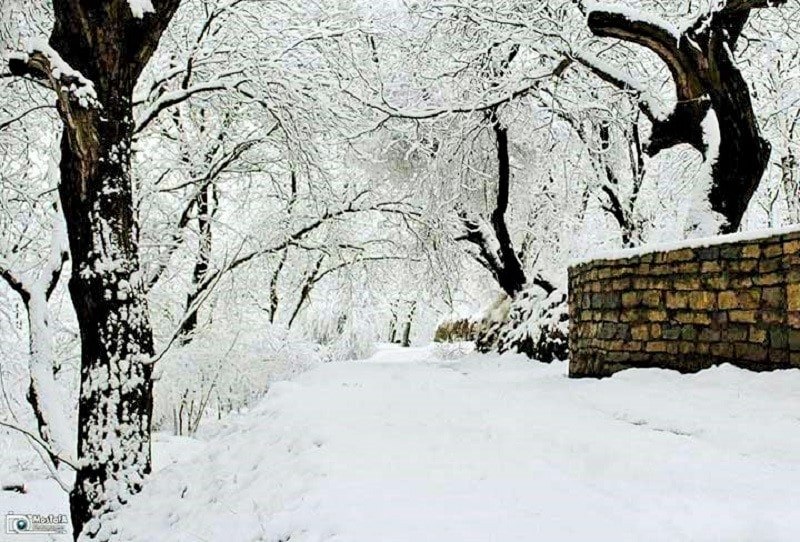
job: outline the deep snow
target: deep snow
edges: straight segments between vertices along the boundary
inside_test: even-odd
[[[326,364],[289,382],[276,383],[259,406],[216,427],[205,441],[159,437],[154,454],[161,468],[118,520],[121,541],[252,541],[430,542],[504,541],[795,541],[800,537],[800,371],[753,373],[726,366],[687,376],[660,370],[630,370],[601,381],[566,379],[563,365],[542,365],[514,356],[469,356],[459,361],[439,361],[431,348],[403,349],[385,346],[369,361]],[[47,493],[36,485],[27,496],[14,497],[17,510]],[[8,496],[0,494],[0,507],[8,508]]]

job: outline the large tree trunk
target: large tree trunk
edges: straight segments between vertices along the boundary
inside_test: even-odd
[[[101,523],[101,517],[128,501],[129,496],[139,491],[151,466],[150,443],[153,340],[139,259],[138,230],[134,214],[131,177],[131,145],[133,132],[132,95],[137,80],[176,9],[179,0],[153,0],[153,12],[134,14],[127,0],[53,0],[55,25],[48,46],[36,44],[26,56],[12,58],[11,71],[40,77],[56,92],[64,129],[61,145],[61,183],[59,187],[73,262],[69,288],[78,319],[81,338],[81,384],[78,421],[78,446],[79,466],[70,500],[74,536],[108,541],[113,535],[107,522]]]
[[[130,151],[132,127],[130,84],[128,92],[118,87],[100,98],[104,106],[102,115],[95,111],[78,117],[75,125],[67,124],[62,140],[61,191],[73,259],[73,272],[69,285],[81,332],[81,383],[78,426],[78,453],[81,463],[70,499],[73,524],[76,536],[86,528],[87,538],[109,539],[110,533],[102,531],[96,519],[126,502],[129,496],[140,490],[144,476],[150,472],[150,432],[152,401],[151,359],[154,354],[152,335],[139,261],[137,226],[135,222],[131,189]]]
[[[739,37],[752,9],[782,5],[786,0],[729,0],[722,6],[702,16],[678,36],[648,18],[639,19],[622,10],[600,5],[588,14],[588,24],[594,35],[622,39],[648,48],[660,57],[670,70],[676,87],[678,102],[673,111],[664,119],[655,117],[647,106],[644,110],[654,124],[648,154],[654,155],[663,150],[686,142],[702,152],[712,163],[712,184],[708,198],[712,210],[720,214],[726,220],[720,227],[722,234],[738,230],[743,216],[768,164],[770,145],[762,138],[752,104],[748,87],[733,57]],[[710,141],[702,128],[710,109],[714,112],[719,131],[719,141]],[[620,80],[595,66],[589,67],[608,81],[624,86]],[[708,148],[711,143],[719,148]]]

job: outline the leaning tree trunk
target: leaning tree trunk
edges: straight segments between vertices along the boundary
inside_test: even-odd
[[[749,17],[751,9],[778,6],[787,0],[730,0],[701,17],[678,36],[648,17],[638,18],[623,10],[599,5],[588,14],[588,25],[594,34],[603,37],[612,37],[638,44],[652,50],[669,68],[676,87],[678,102],[673,111],[665,118],[657,118],[648,107],[642,108],[653,124],[651,140],[647,150],[651,156],[681,143],[688,143],[701,151],[712,164],[712,184],[708,198],[712,210],[720,214],[725,221],[720,227],[722,234],[738,230],[743,216],[767,166],[770,154],[770,145],[761,136],[747,84],[733,58],[738,39]],[[719,141],[709,141],[703,129],[709,110],[713,110],[719,133]],[[619,86],[628,86],[625,82],[595,66],[590,67],[603,78]],[[713,143],[718,148],[708,148]]]
[[[55,25],[48,46],[34,43],[27,54],[14,56],[10,64],[11,72],[38,77],[57,93],[59,111],[64,127],[61,144],[61,183],[59,187],[73,262],[69,288],[78,319],[81,338],[81,386],[79,398],[78,433],[79,466],[70,500],[74,536],[109,541],[113,535],[108,522],[100,522],[103,515],[116,510],[142,488],[143,478],[151,469],[150,438],[152,402],[152,377],[153,340],[139,259],[138,230],[134,214],[131,177],[131,143],[134,129],[132,95],[137,80],[177,8],[179,0],[152,0],[152,12],[134,13],[127,0],[53,0]]]

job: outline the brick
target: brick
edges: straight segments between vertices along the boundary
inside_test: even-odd
[[[788,348],[788,330],[782,327],[772,327],[769,331],[769,337],[770,347],[774,349],[784,349]]]
[[[768,333],[766,329],[755,327],[751,327],[749,333],[749,341],[753,343],[764,344],[768,343]]]
[[[662,305],[662,301],[661,292],[655,291],[645,291],[642,296],[642,305],[649,307],[659,307]]]
[[[651,310],[647,312],[647,318],[652,322],[660,322],[667,321],[668,319],[666,311],[662,310]]]
[[[690,292],[689,301],[689,305],[692,309],[699,310],[710,310],[715,308],[716,304],[716,297],[714,293],[701,291]]]
[[[679,309],[688,307],[689,301],[689,294],[686,292],[666,292],[666,304],[667,308],[675,309]]]
[[[721,342],[710,345],[710,350],[711,354],[717,357],[730,358],[733,356],[733,344],[726,342]]]
[[[737,342],[742,342],[748,340],[748,327],[732,325],[724,329],[720,330],[720,340],[730,343]]]
[[[650,352],[666,352],[668,343],[663,341],[652,341],[654,342],[649,342],[645,344],[645,351]]]
[[[720,310],[725,310],[734,309],[738,307],[738,291],[723,291],[718,294],[718,305]]]
[[[756,244],[752,245],[747,245],[742,248],[742,258],[759,258],[761,251],[759,245]]]
[[[698,290],[700,287],[700,281],[699,277],[682,277],[674,280],[674,288],[677,290]]]
[[[650,279],[645,277],[638,277],[633,279],[632,284],[633,288],[639,290],[644,290],[650,288]]]
[[[787,309],[790,311],[800,311],[800,283],[795,283],[793,284],[788,284],[786,287]]]
[[[633,340],[640,341],[644,341],[650,339],[650,329],[649,325],[645,324],[633,326],[631,328],[631,335]]]
[[[630,289],[631,285],[631,280],[628,278],[624,278],[620,279],[612,280],[611,286],[613,290],[626,290]]]
[[[741,258],[741,247],[734,245],[728,245],[720,247],[720,251],[719,256],[721,259],[734,260]]]
[[[783,275],[780,273],[770,273],[766,274],[760,274],[752,278],[751,282],[757,285],[766,286],[774,285],[783,283],[784,279]]]
[[[702,342],[712,343],[721,340],[721,331],[718,329],[714,329],[707,327],[702,327],[699,332],[697,339]]]
[[[729,269],[734,272],[750,273],[756,270],[759,264],[758,260],[740,260],[734,261],[729,264]]]
[[[729,288],[744,289],[751,288],[755,282],[751,276],[735,276],[730,279],[728,285]]]
[[[671,275],[675,274],[676,270],[674,266],[677,264],[670,264],[668,265],[661,265],[651,268],[650,274],[654,276],[658,276]]]
[[[635,341],[627,341],[622,343],[622,347],[621,348],[623,351],[632,352],[640,351],[642,348],[642,343]]]
[[[698,332],[696,328],[692,325],[684,325],[681,330],[680,339],[684,341],[693,341],[697,340],[698,336]]]
[[[697,274],[700,269],[700,264],[696,262],[686,262],[682,263],[676,264],[672,267],[670,274]]]
[[[727,289],[730,284],[730,280],[729,276],[727,272],[723,273],[717,274],[705,274],[701,277],[704,283],[708,288],[715,290]]]
[[[789,255],[793,254],[800,253],[800,240],[794,240],[790,241],[784,242],[783,247],[783,251],[784,255]]]
[[[697,257],[698,259],[704,261],[715,261],[719,259],[719,247],[715,246],[710,247],[704,247],[696,249]]]
[[[638,306],[641,302],[642,294],[639,292],[627,292],[623,293],[621,298],[622,306],[626,308],[634,307]]]
[[[748,310],[731,310],[728,314],[730,321],[735,322],[752,323],[756,323],[756,311]]]
[[[785,350],[772,350],[772,349],[768,351],[768,355],[767,360],[773,365],[779,365],[783,367],[788,366],[789,360],[789,352]]]
[[[784,311],[772,310],[759,310],[759,316],[762,322],[766,324],[781,324],[786,322],[787,316]]]
[[[682,324],[693,324],[708,325],[712,322],[710,315],[706,313],[698,312],[681,312],[674,316],[674,320]]]
[[[779,309],[784,307],[786,298],[783,289],[779,287],[770,287],[762,289],[761,304],[762,307]]]
[[[688,248],[684,249],[676,250],[666,253],[666,262],[676,262],[689,261],[694,260],[695,256],[694,251],[691,249]]]
[[[768,350],[758,345],[747,343],[736,343],[734,346],[734,350],[736,358],[752,361],[765,361],[768,354]]]
[[[788,330],[788,346],[789,350],[793,352],[800,351],[800,330],[794,329],[790,329],[792,330]]]
[[[777,256],[781,256],[783,253],[783,248],[782,244],[776,243],[778,244],[774,244],[768,245],[763,248],[763,253],[766,258],[772,258]]]
[[[772,273],[780,269],[782,264],[781,260],[777,259],[772,259],[770,260],[764,260],[759,263],[758,268],[758,272],[762,274]]]

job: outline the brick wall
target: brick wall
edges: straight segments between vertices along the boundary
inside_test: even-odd
[[[613,260],[597,260],[573,266],[569,271],[570,359],[569,373],[574,377],[602,377],[630,367],[659,367],[691,372],[726,362],[754,370],[800,367],[800,231],[765,238],[646,254]]]

